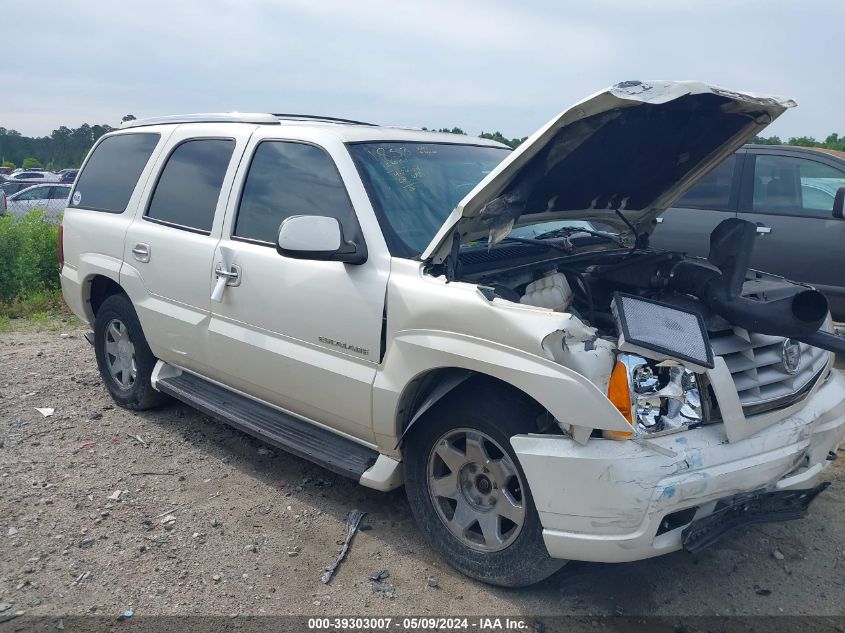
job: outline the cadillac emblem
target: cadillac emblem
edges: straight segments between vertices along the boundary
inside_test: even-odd
[[[781,362],[784,369],[789,375],[794,375],[799,371],[801,362],[801,347],[799,342],[793,339],[786,339],[783,343],[781,350]]]

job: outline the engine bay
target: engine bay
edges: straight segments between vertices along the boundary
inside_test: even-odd
[[[577,343],[563,338],[546,351],[557,361],[587,376],[604,391],[633,427],[633,434],[640,437],[670,433],[721,419],[717,402],[705,370],[714,366],[710,337],[731,336],[736,328],[798,346],[797,342],[835,352],[845,352],[845,340],[827,332],[828,307],[826,298],[816,289],[748,268],[755,237],[755,225],[734,218],[721,223],[711,235],[711,250],[707,259],[619,244],[570,255],[536,252],[533,261],[527,256],[530,244],[505,246],[500,257],[490,257],[485,266],[477,255],[468,267],[458,266],[457,280],[476,284],[487,300],[499,299],[573,315],[596,332],[591,341]],[[595,350],[603,351],[608,358],[602,371],[590,373],[590,366],[576,357]],[[614,373],[624,374],[618,381],[625,386],[614,400]],[[634,306],[627,323],[620,304],[626,302]],[[699,349],[695,355],[684,353],[691,348]]]

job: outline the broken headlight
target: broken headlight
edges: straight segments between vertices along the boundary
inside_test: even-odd
[[[632,419],[636,434],[651,435],[674,432],[703,424],[701,395],[698,377],[695,373],[672,361],[653,361],[634,354],[620,354],[618,359],[628,371],[628,383],[631,395]]]

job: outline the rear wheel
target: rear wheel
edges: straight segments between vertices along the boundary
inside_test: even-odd
[[[158,405],[165,401],[166,397],[153,389],[150,383],[150,377],[156,362],[144,336],[134,308],[128,298],[122,294],[116,294],[105,299],[96,316],[94,341],[95,353],[102,378],[113,399],[121,406],[129,409],[140,410],[148,409]]]
[[[442,553],[448,563],[468,576],[493,584],[505,586],[524,586],[543,580],[566,564],[549,556],[542,538],[542,529],[525,476],[510,445],[510,436],[534,430],[532,411],[520,399],[496,392],[474,394],[473,403],[455,399],[431,411],[416,423],[405,448],[406,490],[413,514],[428,541]]]

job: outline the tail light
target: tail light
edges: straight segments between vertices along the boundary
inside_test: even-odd
[[[57,247],[59,266],[60,272],[64,264],[64,259],[63,236],[63,225],[59,223],[58,232],[57,243]]]

